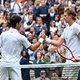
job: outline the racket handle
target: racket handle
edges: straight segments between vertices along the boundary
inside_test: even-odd
[[[80,61],[74,58],[69,59],[74,62],[78,62]]]

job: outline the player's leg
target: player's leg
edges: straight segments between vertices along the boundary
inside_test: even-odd
[[[10,75],[11,80],[22,80],[21,73],[21,68],[17,67],[13,67],[15,68],[11,68]]]
[[[0,80],[8,80],[9,78],[8,72],[8,68],[0,67]]]

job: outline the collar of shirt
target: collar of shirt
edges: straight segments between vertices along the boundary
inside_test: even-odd
[[[14,32],[19,33],[17,29],[13,28],[9,28],[11,29],[9,30],[12,34]]]

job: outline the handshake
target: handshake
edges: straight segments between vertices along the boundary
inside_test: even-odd
[[[49,44],[51,43],[51,39],[47,37],[46,36],[44,32],[41,32],[39,36],[39,40],[42,44],[43,42],[44,41]]]

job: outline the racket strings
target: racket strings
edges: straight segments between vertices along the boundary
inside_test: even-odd
[[[63,45],[59,46],[57,49],[57,53],[63,58],[67,59],[68,60],[72,60],[74,57],[75,62],[76,60],[72,52],[67,46]]]

